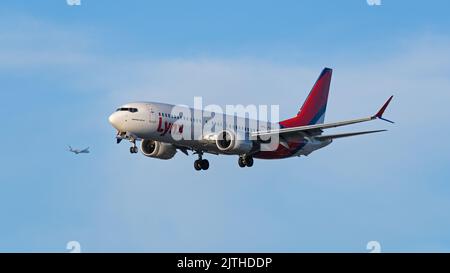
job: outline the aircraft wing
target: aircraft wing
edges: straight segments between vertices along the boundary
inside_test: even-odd
[[[333,139],[349,137],[367,134],[369,134],[387,131],[388,130],[375,130],[371,131],[365,131],[357,132],[345,133],[329,135],[322,135],[314,137],[315,139],[322,140],[333,140]]]
[[[393,97],[392,95],[375,115],[369,117],[363,118],[344,121],[339,122],[318,124],[302,126],[297,127],[285,128],[278,129],[265,131],[260,131],[252,133],[252,137],[280,134],[280,135],[292,133],[307,133],[315,130],[319,130],[332,128],[349,125],[358,123],[365,122],[377,119],[381,119],[393,123],[393,122],[382,117],[384,112],[389,104]]]

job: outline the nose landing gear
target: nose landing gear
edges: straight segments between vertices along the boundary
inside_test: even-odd
[[[136,140],[134,138],[130,138],[130,143],[131,141],[132,145],[130,148],[130,153],[134,154],[138,153],[138,147],[136,145]]]
[[[134,154],[137,153],[138,153],[138,147],[137,146],[134,146],[130,147],[130,153]]]
[[[139,150],[136,144],[136,138],[133,136],[125,132],[118,132],[116,136],[116,143],[118,144],[124,139],[128,140],[132,145],[129,150],[130,152],[130,153],[134,154],[138,153],[138,149]]]

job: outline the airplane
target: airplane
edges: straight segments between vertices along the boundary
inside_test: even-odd
[[[166,160],[173,158],[178,150],[189,156],[188,150],[199,157],[194,163],[194,169],[198,171],[209,169],[209,163],[207,159],[203,159],[204,153],[219,155],[231,155],[238,156],[238,164],[241,168],[252,167],[255,159],[280,159],[292,157],[307,156],[314,151],[329,145],[336,139],[388,131],[379,130],[352,132],[333,134],[323,134],[324,130],[378,119],[395,123],[382,117],[393,97],[392,95],[374,115],[362,118],[329,123],[324,123],[326,109],[332,74],[332,69],[325,67],[315,83],[305,101],[295,116],[278,122],[270,122],[212,112],[164,103],[152,102],[139,102],[129,103],[119,107],[116,111],[109,116],[109,123],[118,131],[116,137],[117,144],[125,139],[131,143],[130,152],[134,154],[139,151],[135,141],[141,141],[141,153],[148,157]],[[273,139],[279,139],[269,148],[261,148]]]
[[[69,146],[69,151],[75,153],[73,154],[89,153],[90,153],[89,151],[89,147],[86,148],[82,150],[77,149],[73,149],[69,144],[68,148]]]

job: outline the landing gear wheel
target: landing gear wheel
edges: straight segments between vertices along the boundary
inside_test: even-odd
[[[239,167],[244,168],[246,165],[244,159],[245,158],[239,157],[238,162]]]
[[[198,171],[202,170],[202,161],[200,160],[195,160],[194,163],[194,169]]]
[[[209,161],[205,159],[202,158],[203,154],[203,152],[201,151],[196,151],[196,152],[198,155],[198,161],[197,159],[194,163],[194,169],[198,171],[203,170],[208,170],[209,168]]]
[[[238,160],[238,165],[242,168],[247,167],[245,166],[249,167],[252,167],[254,162],[252,157],[250,156],[240,156]]]
[[[130,148],[130,153],[134,154],[138,153],[138,147],[136,145],[136,139],[132,138],[129,139],[129,140],[132,145]]]
[[[247,157],[249,158],[245,158],[245,162],[247,167],[252,167],[254,162],[252,157]]]
[[[200,163],[202,169],[204,170],[208,170],[209,168],[209,161],[205,159],[203,160],[201,160]]]

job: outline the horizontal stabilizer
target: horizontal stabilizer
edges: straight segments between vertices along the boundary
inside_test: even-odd
[[[349,137],[361,135],[375,133],[387,131],[388,130],[375,130],[373,131],[363,131],[359,132],[345,133],[330,135],[324,135],[315,137],[316,139],[321,140],[326,140]]]

